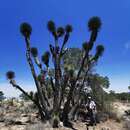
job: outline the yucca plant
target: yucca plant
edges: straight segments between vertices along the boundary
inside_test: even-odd
[[[25,91],[15,82],[13,82],[15,77],[15,73],[11,71],[7,72],[7,74],[6,75],[12,85],[18,89],[30,98],[36,105],[38,107],[41,118],[42,121],[47,120],[53,120],[54,124],[52,125],[58,127],[61,115],[62,115],[63,119],[62,120],[64,125],[70,124],[69,123],[69,119],[68,114],[69,116],[70,112],[70,110],[73,116],[74,114],[71,110],[78,107],[75,106],[80,104],[78,103],[82,100],[81,99],[80,93],[84,87],[84,82],[86,82],[88,75],[88,73],[93,62],[97,62],[97,61],[104,51],[104,47],[102,45],[98,45],[96,49],[96,54],[90,60],[91,51],[94,45],[95,40],[96,42],[97,35],[101,27],[101,21],[99,17],[91,17],[88,23],[88,28],[91,33],[90,39],[83,43],[82,48],[83,46],[83,53],[79,61],[80,62],[81,60],[81,66],[79,63],[79,70],[69,69],[64,69],[64,64],[62,65],[61,66],[65,53],[66,55],[69,49],[65,49],[65,47],[68,41],[73,30],[72,26],[68,24],[64,27],[56,27],[55,23],[51,20],[47,23],[47,28],[54,38],[54,44],[49,44],[50,51],[45,51],[41,58],[42,64],[38,58],[38,49],[35,47],[31,47],[31,42],[30,42],[32,30],[32,27],[27,23],[22,23],[20,27],[20,31],[23,36],[24,36],[26,45],[26,58],[30,68],[35,83],[37,90],[37,94],[34,96],[37,98],[32,99],[32,94],[30,95]],[[52,93],[52,97],[48,98],[47,91],[48,85],[49,87],[51,86]],[[51,57],[53,61],[49,67],[49,65],[50,61]],[[35,66],[36,67],[37,65],[40,71],[36,71]],[[81,85],[77,85],[79,80],[81,81]],[[72,101],[74,105],[74,108],[70,105]],[[53,71],[53,74],[50,74],[50,73],[51,68]],[[60,46],[59,41],[63,41],[61,45]],[[54,67],[52,69],[52,65],[53,63]],[[44,63],[45,67],[42,67]],[[51,103],[49,99],[49,98],[51,98]],[[73,93],[76,92],[76,95]],[[82,81],[81,79],[82,76]],[[66,92],[67,89],[67,94]]]
[[[68,24],[69,25],[66,25],[65,29],[66,33],[71,33],[73,29],[72,30],[72,26]]]
[[[57,33],[58,37],[60,37],[64,35],[65,31],[63,27],[59,27],[58,29],[57,27]]]
[[[90,19],[88,23],[88,26],[89,30],[91,33],[89,45],[90,51],[93,47],[93,45],[97,38],[97,36],[102,24],[100,18],[96,16],[95,16],[91,18]]]
[[[82,45],[82,48],[86,51],[90,50],[89,49],[89,45],[88,42],[84,42]]]
[[[73,30],[71,25],[66,25],[65,30],[66,34],[64,38],[63,45],[64,46],[67,42],[69,38],[70,34]]]
[[[55,23],[51,20],[49,21],[48,22],[47,26],[49,31],[52,33],[56,31]]]
[[[48,22],[47,27],[49,31],[50,32],[51,32],[55,39],[56,41],[58,37],[59,36],[57,36],[55,23],[51,20],[49,21]]]
[[[37,48],[33,47],[31,49],[31,53],[33,57],[37,57],[38,56],[38,52]]]
[[[38,51],[36,47],[32,47],[31,50],[31,54],[34,59],[35,62],[42,72],[42,65],[40,61],[39,60],[38,55]]]
[[[90,40],[89,38],[88,44],[83,44],[83,47],[85,51],[85,53],[82,60],[80,69],[79,70],[77,74],[77,76],[75,82],[73,83],[68,95],[67,100],[66,104],[65,102],[64,113],[69,113],[70,109],[69,111],[68,106],[70,103],[70,102],[73,98],[73,92],[77,86],[76,84],[78,80],[79,79],[81,74],[84,69],[84,65],[85,65],[87,59],[88,64],[87,69],[85,73],[84,77],[86,77],[88,73],[90,68],[90,63],[91,65],[89,58],[89,54],[92,49],[94,45],[95,40],[96,42],[97,35],[101,27],[101,21],[99,17],[94,17],[90,18],[90,19],[88,23],[88,26],[89,30],[91,33]],[[82,87],[84,85],[84,82],[86,80],[83,80],[83,84],[82,82],[83,85],[82,85],[80,87],[81,89]],[[68,118],[67,115],[64,114],[65,117]],[[75,105],[75,109],[77,108]],[[79,100],[78,98],[77,103]],[[102,53],[98,54],[99,55]],[[80,104],[75,104],[78,105]],[[72,114],[73,116],[73,111]],[[80,97],[79,95],[78,97]]]
[[[96,51],[99,56],[103,56],[102,55],[104,51],[104,46],[103,45],[99,45],[96,47]]]
[[[39,106],[39,112],[40,110],[42,120],[44,120],[43,117],[46,117],[48,120],[49,118],[48,110],[47,110],[44,96],[42,92],[42,89],[39,82],[37,78],[37,76],[34,65],[32,59],[31,55],[30,38],[32,30],[31,26],[30,25],[26,23],[22,23],[20,27],[20,31],[25,38],[26,46],[26,57],[31,70],[32,75],[34,79],[35,84],[37,88],[39,100],[39,105],[41,105],[41,109]],[[34,58],[34,53],[35,53],[35,57],[37,52],[36,49],[37,48],[33,49],[32,53],[33,55],[32,55]],[[40,72],[42,67],[41,64],[38,65],[40,69]],[[36,63],[37,65],[37,62]]]
[[[32,32],[32,28],[30,24],[26,23],[22,23],[20,26],[20,30],[21,34],[25,37],[28,37],[29,38]]]
[[[6,74],[7,79],[11,80],[15,78],[15,73],[12,71],[8,71]]]
[[[96,16],[95,16],[91,18],[90,19],[88,23],[89,32],[90,31],[99,31],[101,27],[101,23],[102,25],[100,18]]]
[[[102,55],[104,51],[104,46],[102,45],[98,45],[96,48],[96,53],[94,57],[94,60],[97,61],[98,60],[101,55],[102,57]]]
[[[13,87],[15,87],[16,83],[15,78],[14,80],[15,76],[15,72],[11,71],[8,71],[6,74],[7,79],[11,82],[9,83],[13,85]]]
[[[49,51],[46,51],[42,56],[42,61],[46,66],[48,69],[49,65],[49,61],[50,55]]]

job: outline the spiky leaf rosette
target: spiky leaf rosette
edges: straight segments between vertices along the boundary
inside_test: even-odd
[[[59,27],[57,30],[57,34],[59,38],[60,37],[64,35],[64,31],[65,32],[63,27]]]
[[[50,54],[47,50],[43,55],[42,57],[42,61],[48,68],[49,66],[49,62]]]
[[[89,46],[88,42],[84,42],[82,45],[82,46],[85,51],[89,50]]]
[[[47,25],[48,30],[50,31],[55,39],[56,41],[58,37],[57,36],[55,23],[51,20],[50,20]]]
[[[21,34],[25,37],[30,37],[30,36],[32,32],[32,28],[30,24],[26,23],[22,23],[20,26],[20,30]]]
[[[11,80],[15,78],[15,73],[12,71],[8,71],[6,74],[7,79]]]
[[[99,56],[103,56],[102,55],[104,51],[104,46],[103,45],[99,45],[96,47],[96,51]]]
[[[47,27],[50,32],[55,32],[56,30],[55,23],[51,20],[49,21],[48,22]]]
[[[101,29],[101,23],[102,25],[100,18],[96,16],[95,16],[91,18],[90,19],[88,23],[88,27],[90,31],[96,31],[94,30],[99,31],[100,27]]]
[[[72,26],[68,24],[67,26],[66,24],[65,30],[68,34],[69,33],[73,31]]]
[[[38,52],[37,48],[33,47],[31,49],[31,53],[33,57],[37,57],[38,56]]]
[[[67,42],[69,38],[70,34],[72,31],[73,30],[71,25],[66,25],[65,30],[66,34],[64,38],[63,44],[63,48],[64,46]]]
[[[104,46],[102,45],[98,45],[96,48],[96,53],[94,57],[94,60],[98,60],[99,57],[102,56],[102,55],[104,51]]]
[[[32,100],[34,97],[34,92],[32,91],[31,90],[29,94],[31,98]]]

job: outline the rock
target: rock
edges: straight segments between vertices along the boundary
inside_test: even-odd
[[[121,118],[125,121],[130,121],[130,116],[124,116]]]
[[[15,120],[15,119],[17,116],[18,115],[13,113],[11,114],[12,113],[7,113],[4,117],[4,121],[6,126],[14,124]]]
[[[39,122],[36,124],[31,125],[29,123],[26,127],[26,130],[51,130],[52,129],[53,130],[53,128],[51,128],[50,124],[46,123],[47,124],[44,124],[40,122]]]
[[[107,127],[104,127],[100,130],[111,130],[111,129]]]
[[[27,117],[29,115],[25,114],[21,114],[21,117]]]
[[[21,115],[14,113],[10,114],[12,113],[9,113],[5,115],[4,120],[6,126],[11,125],[23,125],[31,122],[30,116],[24,115],[21,116]]]
[[[4,122],[5,121],[4,117],[0,117],[0,122]]]
[[[4,127],[5,125],[2,121],[2,124],[0,121],[0,128]]]
[[[10,127],[11,128],[7,130],[27,130],[25,126],[23,125],[14,125]]]
[[[124,128],[128,129],[129,130],[130,130],[130,121],[125,121],[124,126]]]
[[[63,127],[63,122],[60,122],[59,125],[61,127]]]
[[[19,117],[21,118],[16,118],[15,122],[20,124],[24,124],[29,123],[31,122],[30,117]]]
[[[124,111],[126,115],[128,115],[129,117],[130,113],[130,110],[125,110],[127,111]]]
[[[6,114],[6,112],[4,108],[2,107],[0,107],[0,117]]]
[[[97,116],[98,120],[104,122],[108,120],[109,119],[109,115],[104,113],[100,113],[102,112],[98,113],[97,112]]]

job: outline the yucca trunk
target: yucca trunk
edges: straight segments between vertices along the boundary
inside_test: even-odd
[[[56,39],[55,44],[55,55],[54,59],[55,59],[54,63],[55,71],[55,84],[54,88],[55,86],[54,93],[53,108],[53,117],[52,118],[54,127],[58,127],[59,123],[59,114],[60,110],[59,112],[60,108],[60,105],[59,107],[60,101],[60,70],[59,66],[60,66],[59,54],[57,53],[58,43],[56,42],[58,42]]]
[[[45,87],[46,87],[45,84],[41,83],[40,84],[42,88],[42,93],[43,95],[47,106],[50,107],[50,104],[48,98],[47,91]]]
[[[42,88],[40,86],[39,82],[38,82],[36,73],[34,67],[31,57],[30,52],[30,39],[28,38],[25,39],[26,43],[27,50],[26,53],[26,57],[31,70],[32,74],[33,77],[37,88],[39,99],[40,102],[43,110],[41,111],[45,112],[45,116],[48,120],[49,118],[49,114],[46,106],[44,97],[42,93]]]

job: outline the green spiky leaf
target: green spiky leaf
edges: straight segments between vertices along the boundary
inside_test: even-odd
[[[6,74],[7,79],[9,79],[10,80],[15,78],[15,73],[12,71],[8,71]]]
[[[38,56],[38,52],[37,48],[33,47],[31,49],[31,53],[33,57],[37,57]]]
[[[99,29],[100,29],[102,24],[100,18],[96,16],[95,16],[91,18],[90,19],[88,23],[88,27],[90,31],[95,31],[93,30],[99,31]]]
[[[69,33],[73,31],[72,26],[68,24],[69,25],[66,25],[65,29],[67,33]]]
[[[47,27],[50,32],[55,32],[56,30],[55,23],[51,20],[49,21],[48,22]]]
[[[50,54],[47,50],[43,55],[42,57],[42,61],[48,68],[49,66],[49,62]]]
[[[98,60],[101,55],[102,57],[102,55],[104,51],[104,46],[102,45],[98,45],[96,48],[96,53],[93,59],[96,61]]]
[[[57,29],[57,33],[58,37],[59,37],[63,36],[65,31],[64,32],[64,28],[60,27]]]
[[[82,46],[85,51],[89,50],[89,44],[86,42],[85,41],[82,45]]]
[[[103,56],[102,55],[104,51],[105,50],[103,45],[98,45],[96,48],[96,52],[99,56]]]
[[[30,36],[32,32],[32,28],[30,24],[26,23],[22,23],[20,26],[20,30],[21,34],[25,37],[30,37]]]

